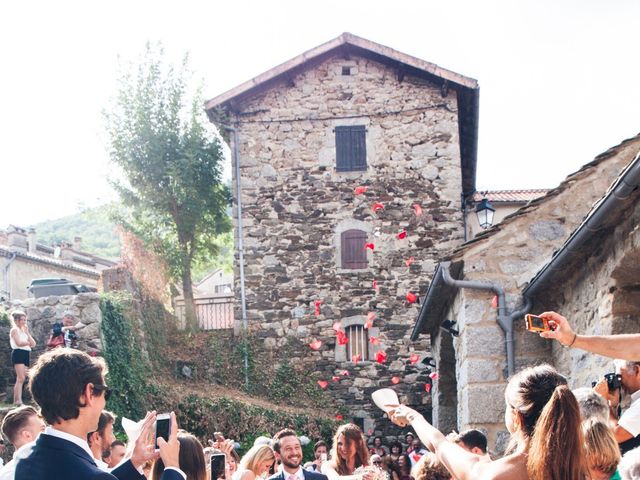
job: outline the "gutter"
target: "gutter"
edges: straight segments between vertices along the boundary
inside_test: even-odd
[[[612,213],[620,208],[622,204],[640,185],[640,155],[639,153],[620,175],[609,191],[592,210],[588,216],[553,256],[551,260],[540,270],[523,291],[524,298],[531,300],[547,286],[566,265],[573,254],[579,253],[581,248],[594,233],[601,229]]]
[[[10,299],[11,295],[9,276],[9,270],[11,265],[16,258],[18,253],[14,252],[13,252],[3,269],[3,276],[5,292],[7,293],[8,299]]]

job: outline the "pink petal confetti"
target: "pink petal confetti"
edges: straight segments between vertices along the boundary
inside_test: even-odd
[[[439,374],[437,372],[433,372],[429,374],[429,377],[433,380],[437,380],[439,378]]]
[[[322,341],[318,340],[312,341],[309,345],[312,350],[317,351],[322,347]]]
[[[384,205],[383,204],[379,202],[375,202],[372,206],[372,210],[375,214],[376,213],[380,210],[382,210],[384,209]]]
[[[368,329],[371,328],[376,317],[376,314],[373,312],[368,312],[367,317],[366,324],[365,322],[364,328]]]
[[[378,291],[378,283],[376,279],[374,279],[372,283],[373,288],[377,293]]]
[[[418,204],[414,204],[413,206],[415,213],[416,216],[421,216],[423,212],[422,211],[422,207]]]
[[[332,381],[334,382],[338,382],[340,381],[340,377],[338,376],[332,376]]]
[[[369,340],[371,344],[375,345],[379,345],[380,343],[379,339],[377,337],[371,336]]]
[[[395,376],[391,378],[391,380],[392,384],[396,385],[400,383],[401,379],[399,378],[401,377]]]
[[[492,301],[491,305],[493,308],[497,308],[498,304],[498,299],[497,295],[494,295],[492,299]]]
[[[364,194],[367,190],[368,187],[366,186],[359,186],[354,189],[354,191],[355,195],[359,195]]]
[[[369,249],[373,251],[374,251],[375,247],[374,243],[365,243],[365,249]]]
[[[318,316],[321,314],[320,306],[322,302],[321,300],[316,300],[314,301],[315,311],[315,315]]]
[[[429,393],[431,391],[432,385],[428,383],[426,383],[424,387],[426,392]]]
[[[373,320],[369,320],[369,319],[365,322],[364,327],[366,329],[368,329],[372,327],[373,325]]]
[[[358,362],[361,361],[362,357],[360,354],[356,354],[358,355],[353,355],[351,360],[357,365]]]
[[[383,363],[386,361],[387,357],[387,355],[385,351],[378,351],[376,354],[376,361],[379,363]]]
[[[341,331],[342,329],[342,327],[341,322],[337,321],[338,322],[334,322],[333,327],[332,327],[335,332]]]
[[[346,345],[348,342],[348,338],[344,332],[342,331],[337,331],[336,334],[337,340],[339,345]]]
[[[410,267],[411,264],[414,263],[415,260],[413,256],[412,256],[405,260],[405,265],[408,267]]]
[[[326,389],[328,385],[328,382],[323,380],[318,380],[317,383],[320,387],[322,389]]]
[[[397,238],[401,240],[406,238],[407,236],[407,232],[403,230],[397,234]]]
[[[415,353],[410,355],[410,363],[412,364],[416,364],[420,359],[420,355]]]
[[[337,421],[341,421],[343,420],[343,416],[341,414],[337,414],[335,417],[335,418]]]
[[[408,292],[405,297],[408,303],[412,304],[416,302],[418,297],[413,293],[412,292]]]
[[[348,370],[343,370],[341,373],[342,376],[349,376],[350,374]]]
[[[370,429],[367,431],[367,435],[370,436],[373,434],[373,429]]]

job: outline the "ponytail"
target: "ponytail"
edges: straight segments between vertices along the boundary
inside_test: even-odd
[[[581,415],[577,401],[567,385],[558,385],[543,409],[537,421],[529,444],[527,464],[527,469],[530,480],[582,480],[589,475],[586,463],[584,448],[584,440],[581,425]]]

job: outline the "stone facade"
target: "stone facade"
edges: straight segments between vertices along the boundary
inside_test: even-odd
[[[522,290],[580,224],[592,207],[606,192],[625,166],[631,162],[640,149],[640,137],[622,144],[584,167],[543,198],[528,206],[485,235],[461,248],[451,258],[452,263],[463,263],[463,273],[457,278],[495,283],[505,289],[508,311],[512,312],[522,305]],[[496,321],[497,313],[492,301],[493,293],[462,288],[453,293],[450,306],[444,317],[456,320],[460,335],[454,339],[437,329],[431,339],[432,345],[451,344],[453,349],[434,349],[441,373],[434,389],[434,423],[449,426],[456,422],[459,429],[482,428],[489,434],[490,443],[498,452],[503,449],[509,437],[504,425],[504,390],[507,379],[505,336]],[[613,231],[606,229],[598,233],[596,253],[567,271],[558,272],[558,282],[536,296],[531,312],[540,312],[553,309],[565,314],[580,333],[601,334],[639,331],[640,297],[637,293],[639,262],[637,229],[640,207],[636,202]],[[612,370],[612,361],[574,349],[567,350],[526,331],[521,316],[515,324],[515,369],[548,361],[569,378],[570,387],[591,386],[591,381]],[[451,407],[455,403],[457,418],[451,419]],[[452,384],[458,390],[455,398],[451,394]]]
[[[329,380],[347,370],[350,375],[328,387],[366,433],[391,434],[393,427],[371,403],[370,392],[389,385],[398,390],[401,400],[430,414],[430,397],[423,389],[429,372],[423,364],[412,365],[408,358],[414,350],[424,357],[429,348],[427,339],[416,344],[409,341],[410,329],[419,309],[404,299],[409,291],[419,294],[425,279],[433,273],[436,259],[463,241],[463,225],[460,205],[462,180],[456,91],[448,90],[409,73],[400,77],[396,68],[359,54],[339,52],[289,74],[286,81],[275,82],[249,97],[233,101],[226,120],[236,127],[240,170],[247,316],[250,330],[274,352],[296,339],[300,348],[290,359],[294,365],[312,365],[320,377]],[[362,125],[366,127],[366,172],[336,172],[336,126]],[[358,364],[351,361],[345,346],[336,345],[334,322],[340,321],[343,327],[365,324],[368,312],[374,312],[377,318],[367,334],[380,344],[369,343],[369,353]],[[357,270],[341,269],[340,234],[354,227],[365,232],[376,248],[368,253],[368,268]],[[386,351],[386,363],[375,362],[377,350]],[[318,352],[307,345],[315,339],[324,342]],[[374,214],[371,205],[380,201],[385,208]],[[366,184],[366,193],[356,196],[354,188]],[[236,291],[240,296],[240,273],[235,271]],[[415,215],[415,203],[423,208],[422,216]],[[395,375],[402,379],[397,386],[390,382]],[[407,238],[398,239],[398,232],[407,231]],[[411,256],[416,260],[408,267],[405,263]],[[314,302],[321,301],[316,315]],[[237,228],[237,208],[233,216]]]

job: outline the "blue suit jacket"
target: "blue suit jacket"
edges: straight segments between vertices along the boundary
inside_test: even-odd
[[[302,470],[305,478],[305,480],[328,480],[328,477],[326,475],[319,473],[308,471],[303,468]],[[289,475],[285,475],[284,471],[279,472],[268,478],[268,480],[285,480]]]
[[[29,456],[17,462],[14,480],[143,480],[145,477],[137,472],[130,461],[126,462],[110,473],[105,472],[98,468],[87,452],[72,442],[43,433],[38,438]],[[183,480],[182,476],[174,470],[166,470],[161,477],[162,480]]]

